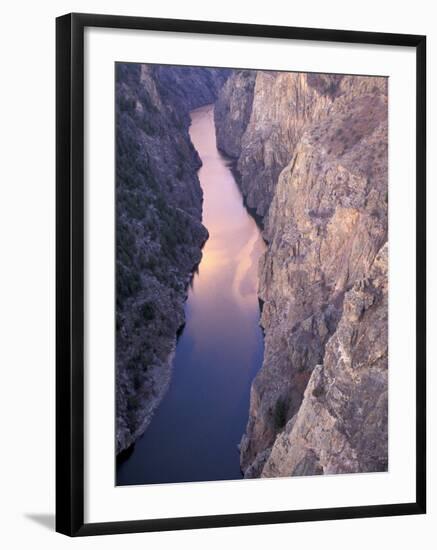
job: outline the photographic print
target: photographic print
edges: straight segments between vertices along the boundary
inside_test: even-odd
[[[388,471],[388,81],[387,77],[180,66],[117,62],[115,66],[116,212],[116,485],[132,485],[377,472]]]

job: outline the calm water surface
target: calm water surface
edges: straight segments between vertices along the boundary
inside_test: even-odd
[[[203,223],[208,229],[210,236],[203,250],[202,260],[192,282],[185,308],[186,325],[177,345],[170,387],[143,436],[138,440],[131,455],[117,469],[117,485],[239,479],[241,476],[237,446],[245,429],[248,417],[250,385],[262,362],[263,352],[263,338],[259,324],[259,309],[257,295],[257,263],[265,248],[259,230],[244,206],[242,197],[227,162],[217,150],[212,105],[191,112],[190,136],[203,162],[199,177],[204,196],[203,209]]]

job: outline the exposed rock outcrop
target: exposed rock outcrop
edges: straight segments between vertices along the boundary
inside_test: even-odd
[[[385,78],[257,72],[250,117],[247,123],[246,105],[239,107],[228,100],[237,97],[225,88],[219,98],[223,113],[246,113],[240,122],[245,127],[239,146],[231,145],[238,154],[237,166],[242,190],[248,204],[262,216],[268,249],[260,265],[260,298],[263,304],[261,323],[265,331],[265,353],[263,365],[252,385],[249,422],[241,444],[241,465],[246,477],[380,470],[387,468],[387,416],[386,405],[387,333],[386,302],[379,300],[388,274],[372,275],[376,256],[387,240],[387,92]],[[368,314],[355,320],[357,336],[372,323],[379,335],[380,363],[375,371],[369,351],[355,342],[349,350],[354,366],[361,365],[350,377],[341,361],[335,361],[334,344],[344,338],[351,300],[358,299],[355,287],[371,277],[378,281],[371,285],[374,302]],[[329,398],[323,406],[312,392],[319,392],[321,376],[331,384]],[[216,119],[221,144],[226,144],[227,118],[222,121]],[[331,397],[340,394],[343,408],[337,403],[333,413]],[[334,456],[344,443],[344,461]],[[362,403],[366,398],[373,413],[370,417]],[[303,436],[305,427],[313,431],[307,442]],[[341,377],[335,374],[336,370],[346,370]],[[238,78],[234,74],[227,86]]]
[[[214,117],[216,129],[216,134],[217,146],[224,154],[233,159],[238,160],[241,154],[242,148],[242,137],[245,132],[251,116],[253,105],[254,90],[256,77],[256,71],[246,70],[248,71],[236,71],[232,73],[222,88],[214,107]]]
[[[342,316],[335,332],[327,343],[323,364],[314,368],[304,394],[304,398],[299,409],[276,439],[261,475],[265,477],[383,471],[387,471],[388,441],[388,406],[387,335],[388,323],[387,276],[388,260],[386,243],[375,259],[367,279],[355,284],[345,295]]]
[[[262,217],[267,213],[278,177],[281,171],[290,161],[291,154],[307,122],[316,119],[331,100],[331,96],[318,93],[308,82],[306,75],[299,73],[284,73],[260,71],[236,71],[229,79],[219,96],[216,106],[217,141],[219,149],[229,156],[237,158],[236,169],[238,177],[247,205]]]
[[[129,447],[146,428],[169,383],[177,332],[184,323],[183,306],[191,274],[201,258],[201,248],[207,237],[207,230],[201,225],[202,193],[197,176],[200,160],[189,138],[189,110],[214,101],[218,90],[228,75],[228,71],[118,63],[116,67],[116,154],[117,242],[116,422],[116,447],[117,453]]]

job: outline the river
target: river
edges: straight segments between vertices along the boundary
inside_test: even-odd
[[[204,196],[202,221],[209,231],[209,237],[203,249],[203,257],[190,287],[185,307],[186,324],[177,344],[170,387],[143,436],[137,441],[131,454],[117,467],[117,485],[223,480],[241,479],[238,445],[247,423],[251,382],[261,365],[263,356],[263,338],[259,323],[259,308],[257,294],[257,262],[265,247],[259,229],[244,206],[242,197],[227,160],[217,151],[213,113],[213,105],[194,110],[191,115],[190,137],[203,163],[198,175]]]

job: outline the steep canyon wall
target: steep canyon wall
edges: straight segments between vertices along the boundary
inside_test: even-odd
[[[249,421],[241,443],[241,467],[246,477],[303,475],[383,470],[387,469],[387,170],[387,81],[383,78],[235,70],[221,90],[215,112],[218,147],[234,160],[239,183],[247,204],[260,217],[268,249],[261,261],[259,295],[263,305],[261,323],[265,332],[265,353],[263,365],[252,385]]]

